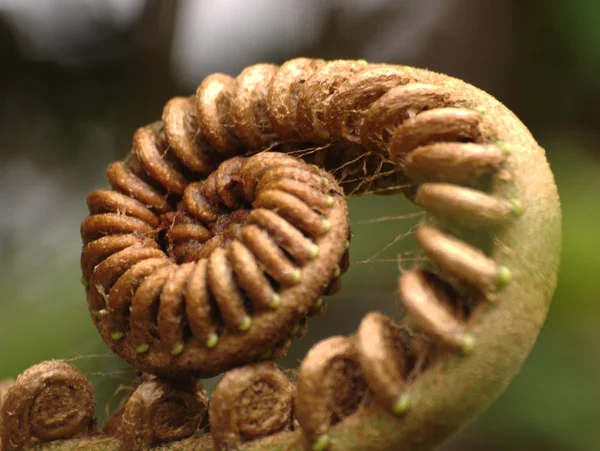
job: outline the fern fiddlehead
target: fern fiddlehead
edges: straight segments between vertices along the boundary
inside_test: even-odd
[[[131,364],[164,376],[211,375],[254,360],[280,356],[306,316],[319,310],[321,294],[334,291],[346,264],[345,244],[349,234],[338,183],[346,193],[402,191],[428,213],[415,234],[428,262],[401,273],[398,288],[407,316],[399,326],[378,313],[368,314],[354,337],[335,337],[317,345],[302,363],[295,383],[294,422],[281,421],[266,437],[247,440],[217,419],[234,417],[233,406],[214,395],[210,428],[226,439],[190,438],[178,443],[178,449],[233,449],[428,450],[445,440],[488,406],[503,391],[528,354],[543,323],[555,287],[560,243],[560,209],[556,188],[544,154],[523,124],[494,98],[459,80],[414,68],[349,61],[328,62],[301,58],[278,66],[263,64],[248,67],[236,79],[220,74],[206,77],[193,98],[177,98],[168,103],[161,122],[137,131],[131,157],[108,168],[113,191],[95,192],[89,199],[91,215],[81,226],[85,245],[82,262],[90,309],[105,341]],[[253,340],[252,327],[260,331],[260,315],[277,320],[277,326]],[[91,439],[86,446],[102,449],[119,446],[119,437]],[[190,304],[204,310],[206,321],[196,321]],[[278,310],[291,305],[288,315],[269,311],[276,298]],[[324,169],[317,169],[282,153],[290,153]],[[286,295],[297,287],[302,296]],[[321,170],[331,170],[335,181]]]

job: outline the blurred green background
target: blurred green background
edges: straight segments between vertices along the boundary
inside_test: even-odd
[[[600,278],[597,273],[600,251],[600,151],[600,4],[597,0],[559,1],[425,0],[418,1],[358,0],[317,2],[270,0],[255,1],[252,8],[240,0],[174,1],[0,1],[0,343],[0,378],[12,377],[43,359],[76,358],[75,363],[89,374],[98,392],[98,415],[102,418],[106,401],[117,386],[128,382],[136,373],[109,354],[88,317],[83,288],[79,283],[79,224],[86,214],[85,196],[92,189],[105,186],[104,169],[109,162],[126,155],[134,128],[160,118],[163,102],[175,95],[187,95],[209,72],[220,71],[236,74],[246,65],[260,61],[280,62],[299,55],[333,58],[358,58],[424,67],[465,79],[498,97],[524,121],[547,152],[559,188],[564,214],[563,254],[558,288],[548,321],[524,369],[494,406],[442,449],[447,450],[600,450],[600,429],[594,424],[600,413]],[[329,335],[351,333],[367,311],[376,310],[399,316],[395,289],[399,254],[408,259],[415,245],[410,236],[391,244],[417,221],[413,216],[369,223],[370,219],[411,214],[416,209],[400,197],[378,198],[371,196],[350,200],[354,237],[351,253],[354,264],[344,279],[343,291],[330,300],[327,317],[310,321],[309,334],[294,345],[284,364],[294,367],[314,342]]]

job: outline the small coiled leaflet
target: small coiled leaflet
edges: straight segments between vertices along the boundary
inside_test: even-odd
[[[5,451],[28,449],[38,444],[54,440],[69,439],[76,437],[85,437],[95,431],[94,411],[95,407],[95,397],[93,389],[86,376],[74,367],[63,361],[46,361],[31,367],[21,374],[5,393],[0,392],[3,399],[0,403],[0,448]]]
[[[348,225],[345,203],[334,179],[322,171],[292,157],[276,153],[262,153],[249,158],[235,157],[223,163],[204,180],[189,183],[179,191],[180,200],[176,211],[161,210],[159,204],[148,205],[143,193],[150,189],[136,172],[136,162],[116,163],[128,176],[129,196],[119,191],[97,190],[87,198],[91,214],[82,224],[82,237],[85,244],[82,254],[82,269],[88,284],[88,305],[102,336],[118,354],[137,367],[152,373],[181,378],[186,375],[213,376],[230,367],[254,360],[265,353],[270,358],[285,352],[287,339],[296,334],[295,326],[308,315],[319,313],[318,297],[333,290],[327,288],[344,270]],[[109,177],[114,187],[119,187],[122,179],[109,169]],[[167,177],[160,182],[168,188],[171,178]]]
[[[208,411],[208,396],[202,384],[196,381],[177,382],[151,377],[138,386],[126,402],[120,417],[118,432],[121,443],[120,448],[124,451],[143,451],[165,442],[184,439],[193,435],[205,425]]]
[[[294,386],[288,379],[286,375],[271,362],[260,362],[231,370],[226,373],[217,386],[212,394],[209,413],[210,423],[210,433],[215,449],[227,451],[238,449],[243,443],[250,442],[279,433],[293,430],[293,408]]]

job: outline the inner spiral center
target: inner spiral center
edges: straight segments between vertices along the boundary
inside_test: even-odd
[[[31,425],[37,437],[48,440],[52,440],[60,438],[67,435],[68,431],[78,427],[84,419],[85,414],[77,408],[78,406],[74,400],[75,388],[68,386],[64,386],[62,382],[51,384],[35,398],[31,410]]]
[[[224,240],[229,241],[239,236],[239,232],[242,226],[246,224],[250,209],[243,208],[245,209],[239,209],[220,216],[216,222],[210,225],[210,229],[213,234],[222,236]]]
[[[214,222],[201,224],[192,214],[184,212],[171,212],[160,215],[161,224],[160,229],[164,231],[164,237],[160,246],[170,257],[178,263],[192,262],[208,256],[216,247],[223,247],[234,240],[239,238],[242,229],[246,222],[251,209],[247,206],[231,211],[222,211]]]

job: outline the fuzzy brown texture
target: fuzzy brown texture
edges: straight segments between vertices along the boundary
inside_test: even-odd
[[[3,402],[4,404],[4,397],[5,395],[8,391],[14,384],[14,379],[4,379],[0,381],[0,411],[1,413]],[[2,417],[0,414],[0,430],[2,430]],[[0,450],[3,449],[2,446],[2,438],[0,434]]]
[[[301,429],[310,443],[326,432],[332,424],[336,423],[357,411],[366,396],[367,388],[354,344],[350,338],[338,336],[323,340],[310,351],[302,363],[296,380],[297,392],[294,412]]]
[[[142,373],[127,385],[119,385],[108,401],[105,407],[105,410],[107,417],[102,426],[102,433],[106,435],[113,435],[120,436],[122,429],[121,421],[126,404],[130,397],[141,384],[154,378],[155,377],[147,373]],[[111,403],[116,399],[118,400],[117,406],[111,413],[110,408]]]
[[[433,181],[463,185],[476,184],[480,177],[493,173],[498,170],[505,158],[503,150],[495,145],[480,145],[472,143],[454,142],[456,143],[435,143],[419,147],[408,154],[404,162],[404,169],[407,175],[413,180],[419,182]]]
[[[227,372],[215,389],[212,396],[210,406],[210,429],[215,449],[225,451],[238,449],[243,443],[274,434],[291,428],[292,415],[293,386],[283,372],[270,362],[264,362],[249,365]]]
[[[499,266],[494,259],[487,257],[484,252],[456,238],[446,234],[431,225],[422,224],[416,232],[417,242],[429,258],[433,261],[449,275],[483,292],[490,298],[494,297],[499,288]],[[404,291],[403,287],[399,286],[400,294]],[[406,291],[412,291],[412,287],[407,287]]]
[[[428,259],[428,270],[416,267],[398,284],[414,317],[407,320],[420,328],[411,336],[380,316],[368,316],[359,331],[359,341],[327,356],[330,360],[354,352],[376,401],[329,427],[327,418],[318,416],[324,403],[310,385],[298,380],[297,412],[300,428],[238,445],[240,450],[305,450],[382,451],[429,451],[462,428],[501,394],[528,354],[545,319],[556,282],[561,234],[561,213],[556,187],[544,154],[523,124],[497,100],[464,82],[439,74],[403,66],[371,65],[356,61],[313,62],[302,58],[286,62],[280,69],[268,64],[248,68],[236,79],[220,75],[208,77],[195,94],[197,130],[214,148],[219,158],[262,148],[286,150],[331,170],[348,193],[370,191],[381,192],[404,191],[428,213],[417,234]],[[157,180],[173,195],[183,190],[182,178],[172,171],[179,163],[167,157],[146,170],[147,189],[133,187],[128,192],[156,211],[168,210],[168,199],[153,190]],[[151,154],[134,151],[136,157],[112,171],[125,181],[154,159]],[[130,219],[113,228],[117,234],[154,229],[147,221]],[[209,449],[204,437],[162,449]],[[89,449],[116,449],[115,439],[101,444],[86,443]],[[125,193],[127,184],[115,175],[111,179]],[[377,354],[374,343],[380,343],[388,352]],[[314,360],[308,357],[305,368],[313,368]],[[155,249],[148,245],[148,260]],[[341,394],[351,385],[340,386]],[[138,137],[148,141],[148,134]]]
[[[356,348],[353,352],[357,355],[364,372],[364,376],[378,401],[384,406],[391,409],[403,392],[407,383],[409,370],[407,361],[408,357],[404,352],[405,348],[400,330],[390,319],[379,313],[370,313],[361,322],[356,338]]]
[[[468,345],[465,328],[460,319],[456,317],[455,312],[451,311],[437,292],[428,279],[426,273],[421,270],[407,270],[403,274],[399,282],[398,292],[402,298],[405,311],[420,328],[425,331],[441,345],[462,353],[463,347]],[[377,343],[367,343],[363,348],[367,353],[369,348],[377,348]],[[382,335],[374,332],[362,332],[361,336],[368,335]],[[391,354],[389,351],[384,353]]]
[[[428,183],[421,185],[416,195],[416,202],[425,209],[439,217],[447,218],[459,225],[469,228],[489,227],[508,222],[516,216],[513,205],[509,200],[492,196],[478,190],[445,183]]]
[[[8,379],[4,379],[0,380],[0,403],[2,403],[3,398],[7,391],[15,382],[15,380],[11,378],[6,378]]]
[[[121,442],[120,449],[124,451],[142,451],[161,443],[190,437],[202,427],[206,420],[208,409],[208,396],[203,386],[198,382],[193,381],[183,382],[171,382],[157,378],[151,378],[138,386],[126,403],[121,416],[120,437]]]
[[[261,153],[251,157],[229,158],[202,181],[188,180],[173,161],[178,154],[158,154],[163,131],[158,125],[139,129],[134,140],[134,151],[127,163],[116,163],[109,168],[109,177],[115,189],[95,191],[87,197],[91,215],[83,221],[81,229],[84,243],[81,262],[90,311],[103,338],[117,354],[141,370],[168,377],[211,376],[266,355],[271,359],[285,354],[292,329],[297,323],[314,312],[313,306],[322,294],[331,294],[339,289],[337,267],[347,269],[345,244],[349,236],[347,213],[341,190],[330,175],[293,157],[277,153]],[[158,187],[173,193],[166,205],[158,202]],[[143,180],[153,178],[154,187]]]
[[[93,416],[95,407],[95,398],[93,390],[87,378],[76,368],[63,361],[47,361],[34,366],[23,372],[5,394],[0,409],[1,420],[0,425],[0,445],[4,451],[27,449],[40,442],[72,438],[90,433],[95,427]]]
[[[6,379],[0,380],[0,408],[1,410],[4,401],[4,397],[8,391],[14,384],[15,383],[14,379],[8,378],[10,379]],[[1,422],[1,417],[0,420]]]

